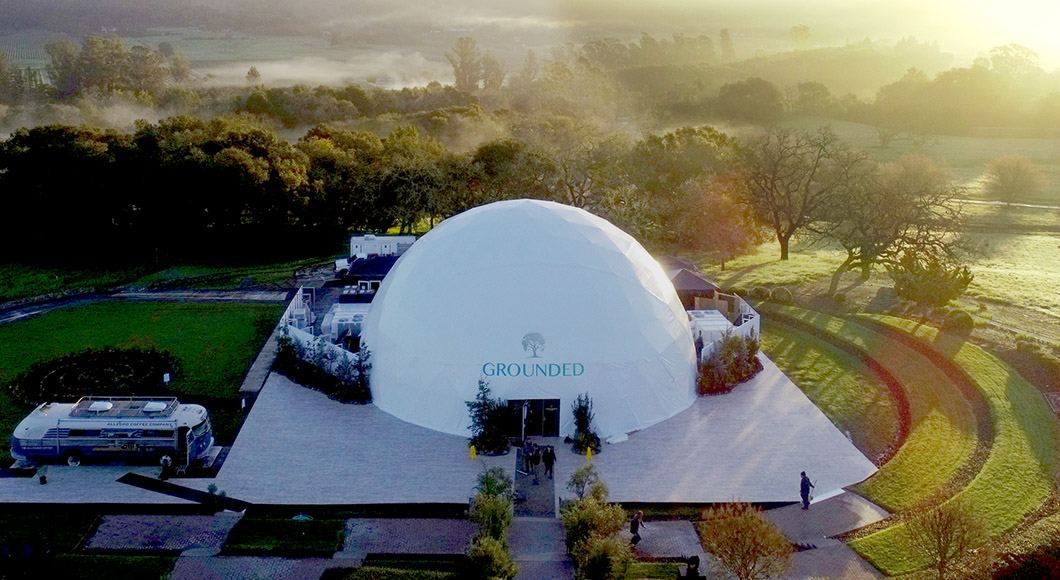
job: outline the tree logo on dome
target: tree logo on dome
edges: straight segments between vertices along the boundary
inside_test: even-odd
[[[522,339],[522,346],[524,351],[531,352],[531,356],[528,358],[540,358],[538,352],[544,350],[545,346],[545,340],[542,334],[538,332],[528,332]]]

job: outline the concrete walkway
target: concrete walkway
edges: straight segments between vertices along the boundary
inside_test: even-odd
[[[573,580],[574,576],[573,566],[566,553],[565,534],[561,520],[554,518],[515,518],[508,536],[510,548],[513,556],[521,568],[514,580]]]
[[[830,537],[873,523],[888,517],[890,513],[855,493],[844,491],[834,496],[813,502],[808,510],[801,509],[801,503],[766,511],[764,515],[781,530],[790,541],[808,548],[794,554],[792,570],[785,576],[785,580],[802,580],[810,578],[829,578],[833,580],[874,580],[883,578],[882,574],[843,543]]]

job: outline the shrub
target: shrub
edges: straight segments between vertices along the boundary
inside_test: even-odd
[[[475,488],[482,494],[500,496],[504,495],[511,496],[513,480],[502,467],[491,467],[483,470],[478,477],[478,484]]]
[[[332,569],[324,573],[321,580],[457,580],[462,577],[456,573],[442,571],[413,569],[405,569],[381,566],[363,566],[363,567],[351,570],[343,569]]]
[[[963,335],[967,335],[971,333],[974,328],[974,321],[971,315],[967,312],[960,310],[955,310],[945,317],[942,327],[943,330],[952,334]]]
[[[600,480],[594,466],[591,461],[585,461],[583,464],[571,472],[567,484],[567,488],[576,494],[579,499],[585,498],[587,492],[591,492],[592,486]]]
[[[578,557],[586,554],[585,550],[590,537],[594,535],[609,537],[616,534],[624,528],[627,520],[625,511],[619,506],[608,503],[590,495],[565,505],[561,514],[566,534],[565,540],[569,552],[575,556],[576,562],[585,563]]]
[[[499,399],[492,399],[488,381],[480,380],[478,386],[478,392],[474,401],[466,401],[470,416],[472,437],[469,441],[469,446],[474,445],[477,451],[489,455],[499,455],[507,453],[510,448],[510,443],[507,433],[507,402]]]
[[[1006,201],[1012,201],[1018,196],[1035,194],[1045,186],[1047,181],[1043,173],[1031,160],[1024,156],[1015,154],[998,157],[990,162],[984,179],[985,189],[988,194]]]
[[[365,404],[371,402],[371,394],[369,386],[370,352],[363,344],[358,353],[339,357],[334,350],[328,348],[323,338],[318,339],[312,347],[306,348],[285,333],[278,341],[277,355],[271,369],[285,375],[294,382],[324,393],[331,398],[344,403]]]
[[[770,293],[770,300],[782,304],[791,304],[793,301],[793,296],[790,290],[785,287],[776,287]]]
[[[749,297],[756,300],[765,300],[769,299],[770,295],[770,291],[768,288],[760,286],[755,286],[749,293]]]
[[[913,302],[923,307],[940,307],[961,296],[967,289],[974,277],[969,268],[961,265],[953,259],[934,256],[923,256],[908,252],[903,254],[897,263],[887,266],[888,272],[894,283],[894,291],[900,297]]]
[[[844,306],[848,303],[848,298],[846,294],[842,292],[837,292],[831,296],[836,305],[840,306]]]
[[[515,576],[520,569],[509,552],[505,543],[494,538],[479,535],[474,538],[468,550],[468,555],[471,561],[470,568],[471,578],[485,580],[509,580]]]
[[[483,493],[479,493],[472,502],[469,518],[478,528],[481,535],[505,542],[508,530],[511,526],[513,521],[513,504],[512,499],[508,494],[494,495]]]
[[[580,453],[584,453],[591,448],[597,454],[601,449],[600,440],[591,427],[594,416],[592,409],[593,405],[590,397],[586,394],[579,394],[572,406],[572,412],[574,416],[575,430],[575,436],[573,442],[574,449]]]
[[[759,344],[756,334],[746,337],[729,334],[723,338],[700,368],[698,390],[701,395],[716,394],[727,392],[740,383],[754,376],[761,368],[761,364],[757,359]]]
[[[740,580],[753,580],[780,577],[787,571],[794,548],[778,529],[765,518],[758,509],[751,505],[734,503],[704,510],[701,516],[701,521],[696,524],[704,550],[713,554]]]
[[[587,580],[618,580],[626,578],[633,560],[633,554],[629,543],[619,538],[615,535],[607,536],[592,534],[580,552],[581,561],[579,565],[580,576]]]

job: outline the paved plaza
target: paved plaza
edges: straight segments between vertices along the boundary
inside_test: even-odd
[[[799,473],[805,469],[817,483],[815,494],[820,496],[868,478],[877,470],[771,361],[762,356],[764,371],[729,394],[699,398],[689,409],[664,422],[630,435],[629,440],[607,446],[593,459],[615,502],[707,503],[738,501],[763,502],[797,502]],[[230,496],[258,504],[464,503],[473,494],[477,476],[484,466],[500,465],[514,474],[517,454],[470,459],[465,438],[444,434],[403,422],[370,405],[344,405],[272,373],[214,483]],[[557,438],[538,440],[556,446],[559,459],[556,466],[557,498],[571,495],[563,486],[571,470],[585,461]]]
[[[466,439],[406,423],[370,405],[343,405],[274,373],[270,375],[216,479],[182,479],[175,482],[204,491],[211,482],[230,497],[258,504],[301,504],[466,503],[474,491],[478,475],[486,466],[501,466],[514,475],[517,454],[470,459]],[[729,394],[698,398],[691,408],[661,423],[630,435],[627,441],[606,446],[593,460],[616,502],[707,503],[736,501],[797,502],[799,472],[805,469],[816,482],[817,496],[864,480],[876,471],[871,462],[763,355],[764,371]],[[154,478],[158,467],[94,466],[77,467],[49,466],[49,484],[39,485],[36,479],[0,478],[0,502],[180,503],[185,501],[118,483],[117,478],[130,471]],[[564,487],[570,471],[585,461],[558,438],[538,440],[557,447],[556,499],[572,496]]]

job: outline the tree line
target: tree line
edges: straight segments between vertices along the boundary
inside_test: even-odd
[[[521,65],[510,70],[471,37],[459,38],[445,55],[453,70],[454,84],[433,83],[423,88],[392,91],[354,85],[339,87],[267,87],[250,74],[244,87],[206,88],[178,49],[164,43],[157,48],[141,45],[129,46],[117,36],[86,36],[80,45],[64,38],[45,46],[49,58],[47,78],[38,71],[15,68],[0,54],[0,103],[9,104],[8,116],[30,113],[49,121],[61,121],[52,105],[59,103],[86,108],[126,103],[159,109],[162,114],[208,117],[243,111],[266,116],[288,127],[307,127],[324,122],[376,121],[380,115],[426,114],[438,109],[478,107],[476,124],[498,123],[507,111],[527,112],[544,110],[561,115],[604,115],[649,127],[722,121],[767,125],[791,116],[811,116],[869,123],[880,128],[881,146],[903,133],[967,134],[978,127],[1011,126],[1060,129],[1060,73],[1043,71],[1033,50],[1016,44],[996,47],[969,67],[949,68],[933,76],[920,67],[938,68],[945,60],[938,48],[906,38],[891,50],[867,44],[783,53],[746,60],[736,65],[732,39],[725,30],[719,41],[721,58],[711,37],[675,35],[670,39],[645,36],[631,43],[609,38],[557,47],[545,58],[529,51]],[[872,100],[833,90],[845,77],[863,75],[867,69],[875,76],[857,82],[863,90],[875,81],[878,88]],[[789,69],[804,75],[795,79]]]
[[[455,152],[414,126],[402,124],[384,135],[319,124],[293,143],[281,138],[258,118],[232,115],[206,120],[178,116],[155,123],[139,122],[134,132],[54,125],[20,129],[0,144],[0,194],[10,215],[33,221],[38,227],[5,229],[6,247],[15,256],[36,252],[48,255],[75,244],[85,252],[94,247],[177,252],[199,240],[236,237],[337,236],[343,231],[412,231],[479,204],[520,197],[554,200],[595,211],[640,235],[647,243],[709,249],[713,242],[733,253],[756,243],[758,235],[734,197],[729,180],[735,158],[733,140],[709,128],[689,128],[632,141],[601,133],[599,128],[566,117],[522,118],[512,124],[506,137],[487,141],[468,152]],[[728,209],[723,213],[691,212],[709,198]],[[720,222],[716,233],[707,225]]]
[[[809,236],[839,244],[848,253],[833,279],[833,292],[843,271],[934,267],[948,273],[959,267],[953,240],[960,227],[959,192],[944,166],[924,156],[910,155],[882,165],[841,142],[831,130],[803,131],[775,129],[739,141],[710,127],[687,127],[635,140],[582,120],[550,115],[513,117],[504,137],[486,141],[467,152],[457,152],[411,125],[398,126],[385,135],[320,124],[292,143],[282,138],[255,117],[243,115],[203,120],[178,116],[155,123],[139,122],[134,133],[57,125],[20,129],[0,144],[0,196],[11,217],[35,227],[5,229],[2,235],[11,258],[40,257],[68,259],[71,247],[83,261],[110,255],[174,260],[193,252],[260,252],[342,238],[346,232],[417,231],[474,206],[512,198],[546,199],[586,209],[615,223],[653,250],[697,253],[722,262],[756,247],[770,233],[787,260],[792,237]]]

